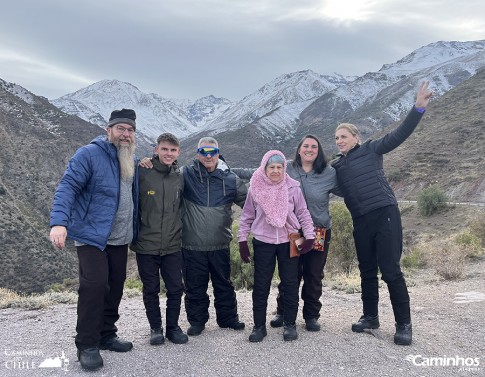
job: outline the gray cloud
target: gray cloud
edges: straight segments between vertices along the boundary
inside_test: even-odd
[[[475,0],[459,3],[449,0],[434,1],[426,0],[411,4],[402,0],[329,0],[325,1],[309,0],[247,0],[236,2],[213,0],[142,1],[86,0],[80,3],[57,0],[19,0],[3,5],[0,27],[0,78],[17,83],[40,95],[55,98],[100,80],[114,78],[132,83],[147,92],[155,92],[165,97],[194,98],[210,94],[238,100],[281,74],[309,68],[321,74],[339,73],[346,75],[359,75],[378,70],[384,63],[391,63],[423,45],[441,40],[477,40],[485,37],[485,3]]]

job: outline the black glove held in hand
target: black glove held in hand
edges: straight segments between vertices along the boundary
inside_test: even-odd
[[[306,239],[301,245],[299,249],[300,253],[301,254],[305,254],[312,250],[313,249],[314,239]]]
[[[241,258],[244,263],[250,263],[250,253],[247,241],[243,241],[239,242],[239,251]]]

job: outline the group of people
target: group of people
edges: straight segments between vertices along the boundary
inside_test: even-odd
[[[128,247],[135,251],[139,274],[143,285],[143,300],[150,328],[149,342],[153,345],[164,344],[165,337],[176,344],[187,343],[188,337],[202,334],[209,317],[208,282],[212,282],[217,325],[241,331],[246,325],[238,317],[236,294],[230,278],[230,243],[232,239],[232,204],[243,207],[237,238],[242,261],[254,263],[253,312],[254,327],[249,337],[249,342],[261,342],[267,334],[266,325],[268,297],[277,260],[280,280],[276,315],[270,322],[271,327],[283,327],[283,340],[290,341],[297,339],[296,320],[299,302],[299,288],[302,279],[303,317],[307,331],[319,331],[323,275],[331,238],[331,219],[329,213],[329,193],[342,196],[352,216],[361,279],[363,310],[361,318],[351,326],[354,332],[378,328],[378,268],[388,286],[396,324],[395,343],[401,345],[412,344],[412,330],[408,290],[400,267],[402,248],[402,228],[396,199],[384,175],[383,155],[399,146],[416,128],[432,96],[425,81],[419,88],[415,104],[402,124],[384,137],[362,143],[357,128],[344,122],[337,127],[335,137],[339,155],[333,162],[328,163],[318,138],[307,134],[299,143],[293,161],[287,161],[280,151],[272,150],[264,154],[259,169],[230,169],[220,154],[218,142],[212,137],[201,138],[192,165],[179,167],[180,142],[172,133],[164,133],[158,138],[154,157],[140,166],[135,154],[136,113],[129,109],[112,111],[106,130],[107,135],[99,137],[77,151],[71,159],[56,191],[52,210],[50,239],[55,247],[63,249],[67,238],[74,240],[79,260],[79,283],[75,342],[81,368],[94,371],[104,365],[99,349],[127,353],[134,344],[118,337],[116,323],[125,280]],[[165,335],[163,330],[159,298],[161,276],[166,289]],[[185,334],[178,324],[183,293],[189,326]],[[294,233],[303,237],[295,257],[290,250]],[[253,257],[249,249],[248,238],[252,234]],[[250,178],[248,190],[242,178]]]

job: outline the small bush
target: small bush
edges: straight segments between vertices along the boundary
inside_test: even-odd
[[[127,280],[126,278],[124,285],[124,289],[132,289],[140,291],[142,291],[143,285],[140,279],[128,278]],[[163,283],[163,281],[160,282]]]
[[[418,197],[418,208],[421,215],[427,217],[432,215],[440,209],[445,207],[446,205],[447,198],[444,192],[436,185],[432,185],[427,188],[423,189],[420,193]]]
[[[417,269],[426,267],[427,264],[424,250],[418,247],[414,247],[411,252],[406,254],[402,256],[401,260],[401,264],[404,268],[411,269]]]
[[[21,308],[33,310],[45,308],[55,304],[66,303],[77,303],[77,294],[73,292],[50,292],[39,295],[35,294],[31,295],[24,295],[8,289],[0,288],[0,309],[11,308]]]
[[[470,233],[480,239],[482,248],[483,247],[485,247],[485,212],[481,211],[483,212],[479,212],[471,222],[469,226]]]
[[[332,274],[330,280],[329,284],[332,289],[342,291],[349,294],[353,293],[357,293],[361,292],[361,281],[359,272],[356,270],[354,270],[349,273],[346,272],[342,273],[338,273]]]
[[[231,243],[230,248],[231,270],[231,279],[236,290],[241,289],[252,290],[254,283],[254,268],[253,261],[254,251],[252,247],[251,236],[248,241],[248,245],[250,250],[251,256],[251,263],[247,264],[242,261],[239,252],[239,247],[237,239],[238,228],[238,224],[234,223],[232,229],[234,237]]]
[[[330,211],[332,218],[332,235],[329,252],[327,265],[326,269],[332,272],[339,273],[345,273],[349,275],[354,270],[357,265],[356,251],[353,236],[353,225],[351,216],[344,203],[342,202],[330,202]]]
[[[457,244],[451,239],[440,239],[421,243],[420,245],[426,252],[426,258],[427,264],[433,268],[440,276],[446,280],[452,280],[457,279],[463,276],[465,269],[466,255],[466,251],[464,247]]]
[[[77,279],[65,278],[62,283],[55,283],[49,286],[46,291],[49,292],[76,292],[78,288],[79,284],[79,283],[78,279]]]
[[[454,237],[454,242],[463,248],[467,257],[477,257],[481,256],[484,252],[482,245],[482,240],[478,237],[467,230],[466,230],[459,234]]]

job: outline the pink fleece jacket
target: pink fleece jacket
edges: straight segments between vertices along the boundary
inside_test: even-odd
[[[309,212],[298,181],[292,179],[286,175],[285,169],[285,192],[287,190],[287,195],[280,195],[276,198],[271,198],[272,204],[278,208],[274,208],[269,215],[273,216],[282,210],[286,211],[286,222],[281,226],[275,226],[273,221],[268,221],[267,216],[262,207],[255,198],[260,196],[261,192],[253,193],[265,189],[264,183],[252,181],[243,210],[241,215],[238,236],[238,241],[247,241],[250,232],[260,241],[272,244],[281,244],[289,241],[288,232],[292,233],[302,229],[306,239],[315,239],[313,224],[311,216]],[[278,151],[269,151],[264,156],[259,170],[263,170],[269,157],[273,154],[282,154]],[[273,191],[268,186],[267,191]],[[286,203],[280,201],[286,199]],[[268,207],[264,209],[268,212]],[[286,163],[284,167],[286,170]]]

